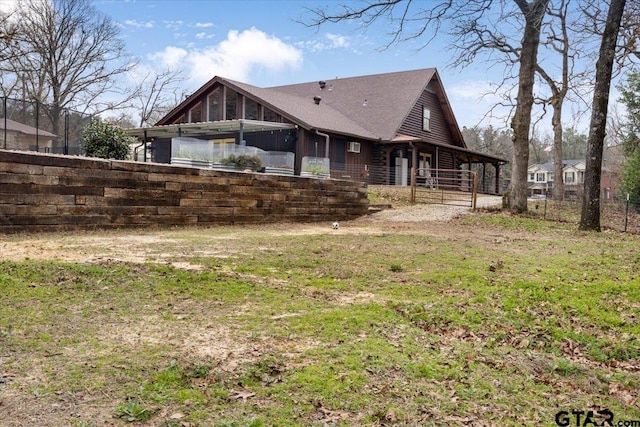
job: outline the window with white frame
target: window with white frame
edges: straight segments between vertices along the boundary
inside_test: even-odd
[[[530,182],[534,182],[535,180],[535,173],[529,173],[529,180]]]
[[[568,184],[572,184],[576,183],[575,176],[575,172],[572,171],[568,171],[564,173],[564,183]]]
[[[423,130],[426,131],[430,131],[430,111],[427,107],[423,107]]]
[[[543,172],[537,172],[536,175],[536,182],[546,182],[546,174]]]

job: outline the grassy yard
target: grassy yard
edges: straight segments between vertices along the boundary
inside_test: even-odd
[[[594,412],[593,419],[601,425],[606,408],[618,420],[640,420],[640,237],[610,232],[597,234],[577,232],[575,225],[493,213],[477,213],[448,222],[404,223],[350,222],[333,231],[329,224],[179,229],[133,233],[129,231],[0,237],[0,426],[8,426],[380,426],[395,425],[460,426],[557,426],[556,414],[564,409],[576,426],[574,411]]]

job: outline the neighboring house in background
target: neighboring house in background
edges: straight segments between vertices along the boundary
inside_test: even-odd
[[[0,118],[0,137],[1,139],[0,148],[12,150],[52,152],[53,139],[57,136],[49,132],[26,125],[6,118]]]
[[[553,162],[549,162],[542,164],[534,164],[528,167],[528,192],[530,197],[541,195],[551,197],[553,188],[554,179]],[[584,177],[586,165],[586,160],[563,160],[564,200],[577,200],[582,194],[584,183]],[[601,184],[602,200],[607,201],[613,200],[619,188],[619,178],[616,174],[604,167],[603,166],[601,177]]]
[[[129,135],[138,136],[153,162],[170,163],[172,137],[191,137],[215,142],[254,146],[263,150],[295,153],[295,172],[299,174],[303,156],[330,158],[331,177],[363,180],[372,184],[408,185],[411,167],[427,169],[469,169],[474,163],[495,168],[495,181],[486,185],[481,175],[479,180],[494,192],[499,192],[498,179],[504,159],[467,149],[436,68],[328,80],[266,88],[262,88],[216,76],[177,106],[154,126],[128,130]]]

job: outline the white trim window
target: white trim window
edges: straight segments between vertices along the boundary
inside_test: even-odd
[[[423,130],[426,131],[430,131],[430,111],[427,107],[423,107]]]
[[[543,172],[537,172],[536,175],[536,182],[546,182],[546,174]]]
[[[564,173],[564,180],[565,184],[574,184],[576,183],[575,176],[575,172],[571,171],[569,171]]]

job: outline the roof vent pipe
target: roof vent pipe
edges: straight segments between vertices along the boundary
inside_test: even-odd
[[[319,81],[319,83],[320,89],[324,89],[326,85],[326,82],[324,81]]]
[[[319,96],[314,96],[314,98],[313,99],[316,105],[319,105],[322,98]]]

